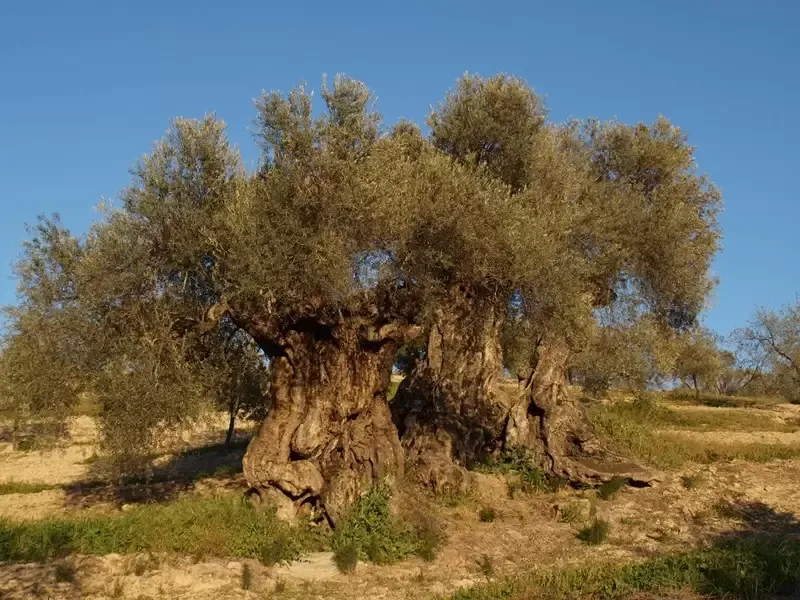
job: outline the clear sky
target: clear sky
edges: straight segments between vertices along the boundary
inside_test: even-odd
[[[252,101],[264,89],[286,90],[302,80],[318,88],[322,73],[344,72],[367,82],[378,94],[378,106],[389,123],[403,117],[419,121],[465,70],[487,75],[503,71],[524,77],[547,98],[553,120],[581,117],[616,118],[625,122],[650,121],[662,113],[684,129],[697,147],[698,164],[723,190],[726,206],[722,221],[725,247],[713,267],[721,282],[705,322],[723,333],[743,323],[756,305],[775,307],[793,301],[800,290],[800,187],[800,1],[695,0],[662,2],[599,0],[550,2],[516,1],[297,2],[174,0],[125,2],[24,0],[0,5],[0,304],[15,300],[10,267],[25,236],[23,224],[41,213],[59,212],[66,224],[81,233],[97,215],[92,208],[102,197],[114,199],[129,180],[128,168],[162,135],[172,116],[198,117],[213,111],[228,122],[230,138],[239,144],[249,166],[258,160],[248,129],[254,113]]]

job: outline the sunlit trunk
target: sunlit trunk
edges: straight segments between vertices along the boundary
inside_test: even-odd
[[[256,437],[251,441],[243,461],[244,473],[249,485],[265,500],[276,504],[282,517],[290,519],[304,502],[319,507],[334,524],[351,503],[371,486],[381,481],[393,482],[402,473],[404,461],[403,451],[387,405],[386,394],[396,349],[404,338],[400,331],[388,325],[373,333],[345,321],[332,326],[308,321],[287,332],[279,342],[281,353],[272,361],[271,408]]]

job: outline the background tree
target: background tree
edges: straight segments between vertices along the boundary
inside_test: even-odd
[[[749,356],[749,362],[764,366],[764,370],[772,377],[774,387],[787,399],[794,402],[800,401],[800,300],[793,305],[786,306],[777,311],[762,309],[757,310],[747,327],[737,332],[737,336],[744,348],[744,352]]]
[[[697,397],[699,397],[701,390],[710,391],[716,394],[719,390],[719,381],[725,372],[730,356],[724,355],[719,346],[718,339],[713,332],[703,328],[698,328],[680,337],[678,344],[679,349],[675,364],[674,374],[685,386],[693,388]]]
[[[661,383],[671,372],[675,357],[671,336],[665,336],[658,325],[650,317],[631,321],[625,320],[621,322],[601,321],[585,346],[574,354],[570,362],[570,381],[581,386],[586,393],[597,396],[605,395],[610,389],[643,390]]]

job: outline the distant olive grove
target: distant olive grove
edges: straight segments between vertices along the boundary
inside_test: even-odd
[[[141,468],[167,435],[215,409],[254,414],[263,421],[243,460],[244,474],[253,493],[289,517],[304,504],[314,505],[335,524],[349,505],[377,482],[393,483],[401,476],[438,491],[464,489],[472,465],[501,450],[520,449],[550,475],[585,483],[604,481],[630,467],[630,478],[644,475],[603,445],[567,382],[571,380],[597,393],[614,386],[650,386],[660,377],[674,377],[696,388],[770,386],[796,385],[796,310],[761,314],[741,334],[741,349],[728,356],[697,323],[713,283],[708,267],[719,246],[720,192],[697,168],[686,134],[661,116],[649,125],[590,120],[552,123],[541,97],[520,78],[465,75],[427,118],[428,134],[411,122],[386,125],[375,110],[373,94],[363,83],[341,76],[321,88],[319,108],[306,87],[264,94],[255,104],[254,132],[263,154],[257,170],[246,171],[219,118],[177,119],[132,170],[130,184],[85,235],[75,236],[53,216],[34,224],[17,267],[18,303],[8,309],[1,361],[4,410],[15,422],[62,423],[86,394],[97,400],[104,447],[123,469]],[[386,395],[395,364],[408,374],[390,403]],[[518,377],[518,388],[500,384],[504,368]]]
[[[598,332],[583,349],[575,354],[569,378],[590,394],[601,395],[611,389],[633,390],[681,387],[700,393],[780,397],[789,402],[800,402],[800,301],[776,311],[761,309],[756,311],[746,326],[736,329],[727,336],[721,336],[708,329],[697,326],[682,334],[669,338],[659,337],[644,323],[601,326]]]

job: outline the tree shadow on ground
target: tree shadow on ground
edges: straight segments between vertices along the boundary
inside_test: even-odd
[[[243,488],[242,461],[249,439],[239,439],[228,445],[220,443],[206,445],[172,455],[165,461],[159,463],[145,476],[124,477],[116,483],[109,483],[108,466],[101,459],[93,462],[86,480],[65,486],[66,506],[72,508],[86,508],[99,504],[112,504],[119,505],[173,500],[182,494],[195,489],[198,481],[212,479],[208,486],[217,489],[234,489]]]
[[[778,511],[763,502],[739,500],[720,503],[716,508],[720,515],[738,522],[738,528],[717,535],[698,566],[701,577],[698,592],[715,598],[740,598],[746,600],[800,598],[800,523],[794,513]]]

